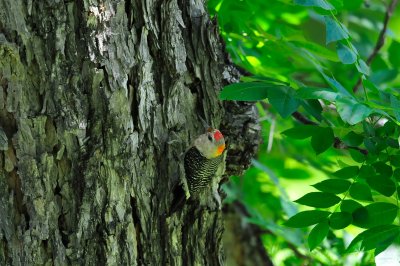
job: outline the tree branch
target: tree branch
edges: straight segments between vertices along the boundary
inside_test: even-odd
[[[308,125],[318,125],[317,123],[311,120],[310,120],[302,114],[297,111],[292,114],[292,115],[296,120],[303,124]]]
[[[380,50],[383,46],[385,41],[385,37],[389,21],[395,9],[398,2],[398,0],[392,0],[387,9],[385,15],[383,27],[381,31],[380,32],[378,39],[374,48],[372,52],[366,61],[367,65],[370,65],[374,58],[376,57]],[[359,88],[361,84],[361,76],[353,88],[353,92],[356,93]]]

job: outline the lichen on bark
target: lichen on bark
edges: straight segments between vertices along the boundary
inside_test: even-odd
[[[248,104],[223,105],[218,98],[220,88],[238,76],[226,62],[226,57],[216,24],[207,14],[204,1],[173,0],[169,1],[151,0],[102,1],[98,0],[62,1],[16,1],[0,0],[0,162],[0,265],[223,265],[222,238],[223,226],[220,212],[187,206],[171,216],[167,215],[174,197],[173,191],[182,175],[181,156],[191,141],[203,130],[200,117],[215,127],[221,127],[231,142],[231,149],[228,155],[228,174],[240,173],[248,162],[257,142],[258,129],[253,106]],[[182,142],[170,142],[178,136]]]

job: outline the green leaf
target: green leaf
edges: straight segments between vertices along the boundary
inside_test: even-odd
[[[336,80],[329,77],[323,73],[322,74],[322,75],[328,84],[339,93],[339,95],[343,97],[343,96],[353,98],[353,95],[348,91],[337,81]]]
[[[293,128],[283,131],[282,134],[294,139],[305,139],[311,137],[315,131],[315,130],[317,127],[318,126],[306,125],[300,125],[302,126],[297,126]]]
[[[389,135],[390,135],[394,134],[397,126],[394,122],[390,121],[388,121],[384,124],[383,128],[385,133]]]
[[[361,167],[359,173],[359,178],[365,179],[369,176],[371,176],[375,175],[375,168],[374,168],[370,165],[364,165],[362,166]]]
[[[333,130],[327,127],[321,127],[310,125],[301,125],[303,126],[298,126],[287,130],[281,133],[287,136],[296,139],[304,139],[312,137],[311,144],[315,152],[319,154],[323,152],[329,148],[333,143],[334,139]]]
[[[368,79],[364,77],[363,76],[362,82],[364,87],[372,92],[379,93],[379,90],[374,83],[373,83]]]
[[[368,65],[366,64],[364,60],[360,59],[358,59],[356,63],[356,67],[359,72],[368,76],[370,74],[370,70]]]
[[[392,40],[392,42],[388,50],[389,54],[389,60],[393,67],[397,67],[400,66],[400,43],[394,40]]]
[[[294,201],[295,202],[300,204],[317,208],[327,208],[335,205],[340,202],[340,198],[332,193],[322,192],[311,192]]]
[[[378,163],[374,163],[373,166],[375,168],[376,172],[382,175],[382,177],[387,178],[389,178],[393,175],[393,171],[392,167],[383,162],[376,162]]]
[[[354,161],[359,162],[357,163],[361,163],[365,161],[367,157],[366,156],[366,155],[361,152],[362,151],[350,149],[349,151],[350,155]]]
[[[392,95],[390,95],[390,102],[392,109],[393,107],[393,112],[397,121],[400,121],[400,102],[397,98],[396,96]]]
[[[363,206],[359,203],[353,200],[343,200],[340,206],[341,211],[344,212],[352,213],[358,209],[362,208]]]
[[[400,181],[400,168],[399,168],[395,169],[395,170],[393,174],[394,178],[398,181]]]
[[[294,112],[296,111],[300,104],[300,102],[295,97],[295,90],[290,87],[284,86],[278,86],[280,87],[276,87],[273,89],[269,90],[268,99],[269,101],[282,117],[285,118],[289,116]]]
[[[349,188],[351,184],[349,181],[341,179],[329,179],[320,182],[313,185],[312,186],[317,189],[323,192],[327,192],[331,193],[338,194],[346,192]]]
[[[367,135],[371,137],[375,136],[375,130],[373,126],[374,125],[372,125],[366,121],[363,121],[362,123],[364,132],[368,134]]]
[[[280,86],[262,82],[242,82],[240,83],[235,83],[224,87],[219,96],[221,100],[227,100],[250,101],[256,101],[261,100],[267,98],[268,94],[268,89]]]
[[[254,76],[242,76],[241,79],[242,81],[247,82],[263,82],[269,84],[271,84],[276,83],[276,84],[289,86],[290,84],[288,83],[274,78],[262,76],[256,75]]]
[[[303,100],[301,104],[306,111],[307,112],[314,117],[319,121],[323,120],[322,119],[322,109],[323,111],[321,104],[318,100],[313,99],[309,99],[307,100]]]
[[[353,184],[352,185],[350,188],[350,196],[353,198],[358,200],[371,201],[373,200],[370,188],[365,184],[358,182],[357,182]]]
[[[309,226],[320,222],[330,215],[330,212],[317,210],[309,210],[311,211],[306,211],[300,212],[293,216],[287,221],[283,224],[286,226],[296,228],[300,228]]]
[[[350,131],[349,133],[342,138],[342,140],[345,144],[349,146],[356,147],[362,144],[364,139],[362,135],[358,134],[353,131]]]
[[[398,73],[398,70],[396,69],[381,69],[383,70],[374,71],[370,77],[371,81],[375,83],[376,84],[381,84],[389,82],[393,80],[397,77]]]
[[[390,164],[395,167],[400,167],[400,156],[399,154],[397,155],[391,155],[390,158]]]
[[[373,176],[369,176],[365,179],[370,187],[383,195],[389,197],[396,191],[396,186],[394,182],[390,179],[383,177],[380,175],[377,175]]]
[[[375,154],[377,153],[377,149],[375,144],[372,139],[373,138],[365,138],[364,140],[364,144],[367,149],[369,153]]]
[[[341,97],[336,100],[336,104],[337,110],[342,120],[350,124],[350,125],[354,125],[362,121],[370,115],[373,111],[372,109],[365,105],[360,103],[355,100],[351,98],[347,98]]]
[[[349,38],[349,36],[346,28],[342,24],[338,22],[330,16],[325,16],[326,32],[326,44],[328,44],[331,42]]]
[[[351,224],[352,220],[352,216],[351,213],[347,212],[335,212],[330,216],[329,223],[331,228],[334,229],[342,229],[346,227]]]
[[[343,5],[344,9],[349,10],[355,10],[359,9],[362,4],[364,0],[353,0],[349,1],[345,0],[343,1]]]
[[[333,10],[334,8],[330,3],[324,0],[294,0],[294,3],[298,5],[314,7],[319,7],[326,10]]]
[[[335,62],[339,62],[339,60],[337,54],[329,49],[326,48],[316,43],[307,41],[301,41],[295,40],[297,41],[291,41],[289,42],[293,44],[300,48],[303,48],[316,55],[325,59]]]
[[[391,241],[391,242],[399,235],[400,231],[400,227],[396,225],[382,225],[367,230],[363,232],[354,238],[346,250],[346,253],[358,251],[367,251],[372,249],[377,248],[386,242]]]
[[[310,250],[311,251],[317,247],[323,241],[327,235],[329,231],[329,227],[328,222],[329,221],[325,220],[316,225],[310,232],[308,238],[308,243]]]
[[[369,205],[365,207],[358,209],[353,212],[353,224],[359,227],[366,228],[370,228],[381,225],[391,224],[397,216],[398,208],[396,205],[390,203],[382,202],[377,202]]]
[[[388,146],[393,148],[395,149],[399,149],[400,145],[399,147],[399,141],[393,138],[387,138],[386,142]],[[395,166],[394,164],[393,166]]]
[[[312,134],[311,143],[312,147],[316,153],[317,154],[319,154],[325,151],[330,147],[332,146],[334,140],[334,136],[332,128],[328,127],[318,127],[315,131],[313,135]]]
[[[357,176],[358,172],[359,172],[359,168],[356,166],[347,166],[349,167],[345,167],[333,173],[333,175],[340,178],[347,179]]]
[[[349,47],[347,45],[343,44],[340,42],[338,42],[336,47],[339,58],[343,64],[352,64],[356,61],[357,57],[356,53]]]
[[[319,88],[307,87],[303,87],[298,90],[297,91],[297,97],[301,98],[302,99],[322,99],[330,101],[334,101],[336,98],[338,94],[336,92],[329,88]]]

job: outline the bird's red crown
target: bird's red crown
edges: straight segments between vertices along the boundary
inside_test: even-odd
[[[217,142],[218,141],[222,138],[223,138],[223,137],[222,133],[218,130],[216,130],[214,134],[214,138]]]

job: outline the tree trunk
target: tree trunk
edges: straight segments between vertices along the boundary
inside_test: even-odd
[[[222,239],[223,225],[220,211],[204,209],[187,205],[173,214],[169,213],[176,188],[182,175],[182,154],[193,139],[204,131],[200,118],[221,129],[228,141],[227,174],[239,174],[247,166],[256,146],[259,129],[256,123],[254,105],[229,103],[224,107],[218,99],[218,92],[222,86],[237,79],[237,72],[226,59],[215,21],[211,21],[201,0],[136,0],[116,1],[84,0],[74,1],[46,0],[40,1],[0,0],[0,216],[0,265],[223,265]]]

